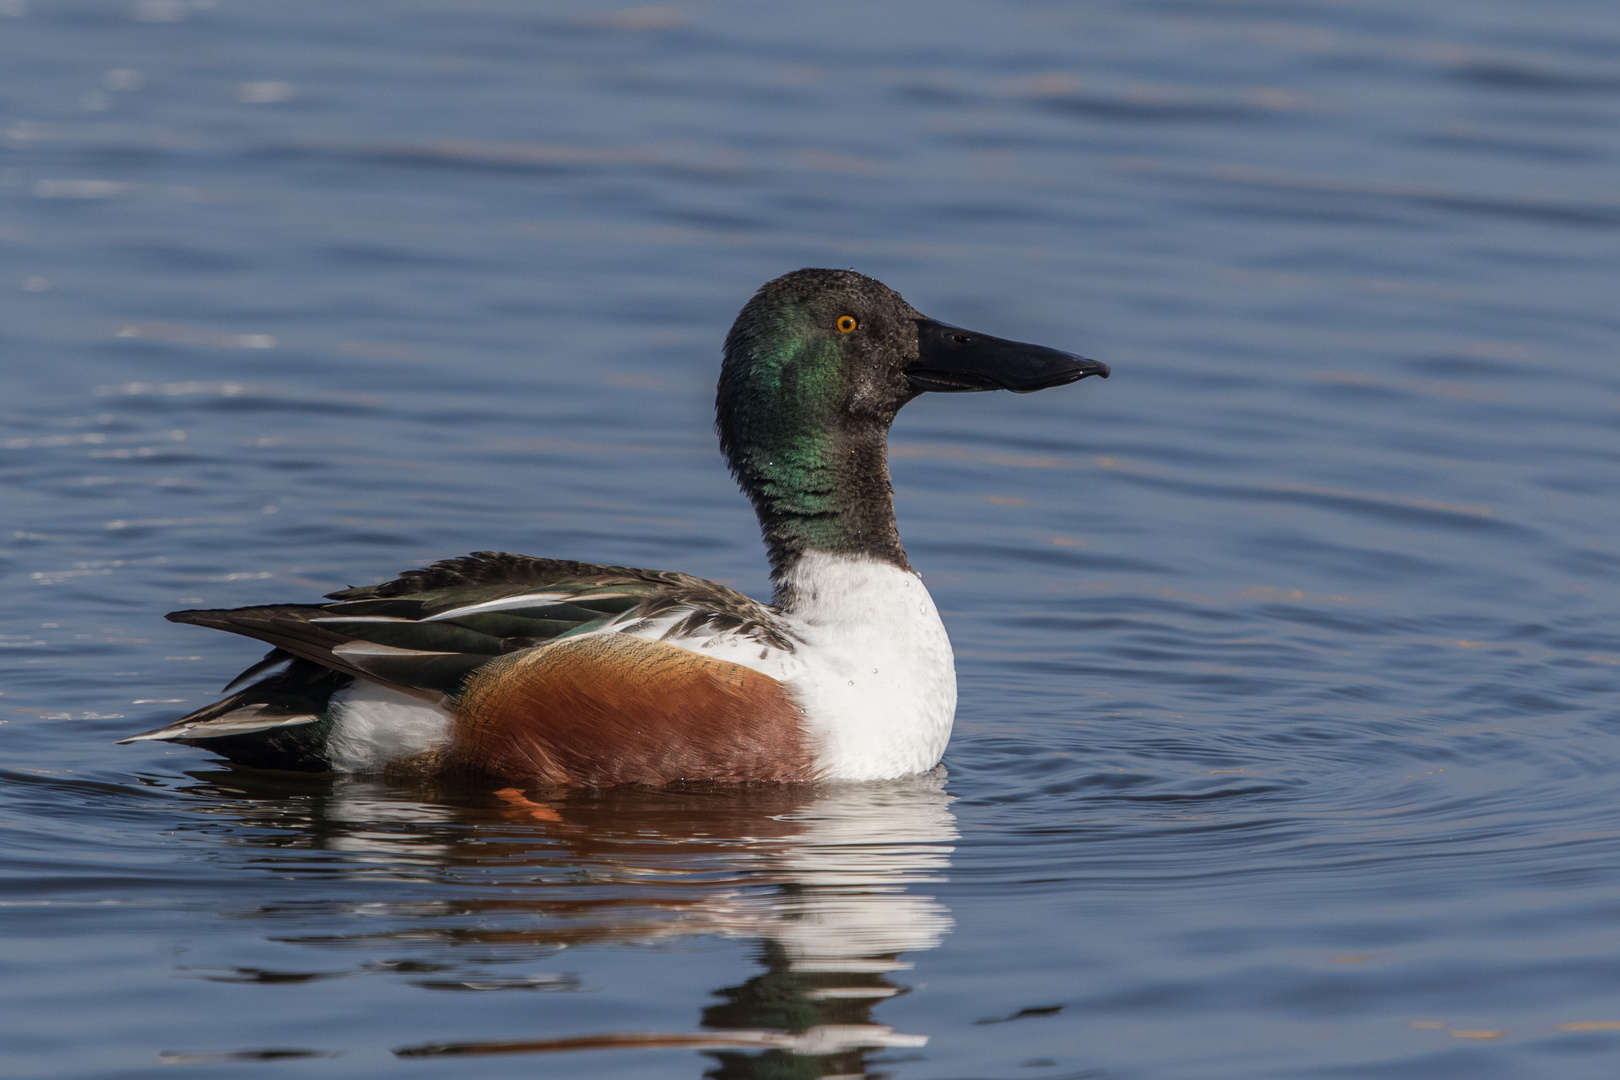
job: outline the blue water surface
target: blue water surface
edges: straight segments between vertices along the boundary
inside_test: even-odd
[[[1620,8],[1598,0],[1293,0],[604,5],[503,0],[0,0],[0,1074],[19,1077],[894,1077],[903,1080],[1613,1077],[1620,1068],[1620,279]],[[1037,395],[926,396],[905,410],[891,440],[900,528],[956,643],[962,702],[944,773],[902,783],[799,791],[582,792],[535,811],[480,791],[232,771],[196,748],[113,742],[203,704],[261,649],[161,618],[168,609],[298,600],[477,548],[684,570],[769,595],[755,521],[724,470],[710,427],[720,339],[761,282],[804,265],[860,269],[941,320],[1103,358],[1116,375]]]

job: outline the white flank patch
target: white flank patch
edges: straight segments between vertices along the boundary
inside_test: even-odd
[[[411,696],[362,680],[358,680],[333,695],[328,710],[335,720],[328,746],[328,756],[334,770],[346,772],[374,772],[391,761],[447,745],[451,715],[442,708]]]
[[[804,709],[823,777],[832,780],[874,780],[895,778],[929,770],[941,760],[952,726],[957,695],[952,648],[932,599],[918,575],[870,558],[811,552],[802,558],[783,581],[794,600],[793,610],[784,613],[785,622],[805,642],[795,653],[801,667],[785,679]]]

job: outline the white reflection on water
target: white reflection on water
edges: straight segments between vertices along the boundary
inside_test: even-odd
[[[771,922],[762,935],[789,951],[794,969],[802,971],[872,970],[868,967],[840,967],[841,963],[937,947],[953,925],[948,912],[934,897],[908,891],[912,886],[944,877],[958,832],[943,787],[943,769],[896,785],[852,785],[836,788],[786,819],[803,823],[807,829],[775,859],[786,875],[805,890],[771,904]]]
[[[262,905],[238,914],[279,924],[271,940],[326,951],[386,952],[348,969],[290,973],[237,965],[186,969],[196,977],[225,982],[313,982],[359,975],[385,975],[427,990],[578,990],[580,980],[570,973],[492,974],[487,970],[587,944],[646,945],[715,937],[756,942],[759,971],[741,985],[716,988],[696,1031],[514,1032],[510,1038],[412,1044],[395,1050],[402,1056],[488,1055],[635,1048],[697,1048],[721,1058],[728,1075],[757,1075],[783,1053],[816,1060],[800,1063],[829,1075],[864,1075],[870,1049],[922,1046],[927,1036],[897,1032],[871,1015],[877,1005],[910,990],[890,977],[913,966],[902,956],[938,947],[954,925],[944,904],[916,887],[944,880],[958,834],[942,770],[893,783],[818,787],[566,792],[553,799],[411,791],[352,776],[293,780],[240,773],[207,775],[196,807],[212,826],[227,817],[236,848],[257,864],[271,847],[275,871],[326,879],[328,899]],[[382,880],[412,888],[410,899],[342,900],[344,884]],[[285,936],[280,923],[313,919],[322,932]],[[454,896],[425,899],[421,884],[455,883]]]

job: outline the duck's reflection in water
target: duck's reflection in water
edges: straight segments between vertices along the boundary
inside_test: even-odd
[[[356,903],[312,898],[258,907],[254,915],[306,923],[316,908],[377,916],[387,925],[361,933],[274,935],[279,940],[321,949],[404,952],[363,964],[431,989],[544,989],[570,986],[568,975],[512,976],[490,969],[537,960],[569,945],[648,943],[702,934],[755,940],[762,971],[743,984],[716,989],[696,1031],[579,1032],[558,1037],[427,1043],[397,1048],[405,1056],[537,1053],[632,1047],[693,1047],[713,1057],[710,1078],[864,1076],[873,1052],[927,1041],[875,1022],[873,1008],[908,990],[899,974],[912,966],[904,955],[936,947],[952,925],[946,908],[920,888],[944,875],[957,833],[940,769],[921,777],[883,784],[572,792],[551,799],[509,791],[495,795],[415,792],[346,777],[297,782],[244,773],[201,775],[199,809],[235,819],[233,843],[276,848],[276,870],[340,881],[383,878],[427,884],[399,901]],[[223,978],[269,981],[297,974],[235,969]]]

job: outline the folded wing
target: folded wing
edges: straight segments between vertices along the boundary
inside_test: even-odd
[[[156,739],[202,745],[248,764],[242,755],[259,744],[297,748],[300,761],[310,757],[304,744],[317,744],[331,724],[331,696],[359,680],[431,706],[450,708],[474,674],[497,659],[564,640],[599,634],[621,634],[678,645],[717,636],[758,646],[762,653],[791,653],[797,643],[773,610],[721,585],[688,575],[481,551],[404,573],[391,581],[329,593],[329,603],[173,612],[169,620],[221,629],[267,642],[273,651],[230,683],[227,697],[174,722],[123,741]],[[302,764],[267,767],[315,768],[312,758]]]

